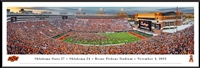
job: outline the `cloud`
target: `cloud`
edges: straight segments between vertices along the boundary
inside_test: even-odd
[[[127,13],[128,14],[132,14],[140,12],[149,12],[158,11],[162,12],[169,11],[176,11],[176,7],[81,7],[83,9],[83,11],[87,14],[95,14],[97,13],[99,9],[97,8],[104,8],[104,11],[109,14],[116,14],[119,10],[120,12],[120,8],[124,8]],[[79,7],[18,7],[18,9],[22,8],[26,10],[39,11],[49,11],[54,13],[65,12],[71,13],[74,14],[78,11],[78,8],[81,8]],[[179,7],[179,11],[186,13],[194,13],[194,7]],[[11,9],[12,11],[12,7],[10,7]]]
[[[194,13],[194,8],[192,7],[182,7],[178,8],[179,11],[184,12],[189,12]],[[176,8],[169,8],[167,9],[159,9],[159,11],[176,11]]]

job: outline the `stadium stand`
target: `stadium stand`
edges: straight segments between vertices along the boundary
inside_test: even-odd
[[[50,18],[47,20],[32,20],[26,19],[26,21],[12,23],[14,22],[7,22],[7,54],[194,54],[194,25],[191,26],[185,29],[178,31],[174,33],[157,35],[147,39],[120,45],[112,46],[87,46],[76,44],[64,42],[58,40],[53,38],[51,38],[55,36],[62,35],[61,36],[72,32],[72,36],[77,40],[81,39],[88,40],[94,40],[107,39],[106,37],[98,35],[93,34],[91,33],[102,32],[110,32],[123,31],[127,31],[132,30],[132,28],[129,24],[129,23],[122,19],[118,18],[94,18],[88,17],[82,18],[81,17],[74,19],[70,19],[64,20],[56,18]]]

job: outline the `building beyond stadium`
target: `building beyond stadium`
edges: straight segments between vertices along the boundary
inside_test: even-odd
[[[174,28],[174,27],[182,25],[182,19],[183,13],[178,11],[178,7],[175,13],[174,11],[171,12],[155,12],[141,13],[137,13],[134,15],[135,19],[134,27],[140,29],[148,30],[149,31],[153,32],[157,34],[161,34],[163,29],[170,28]]]

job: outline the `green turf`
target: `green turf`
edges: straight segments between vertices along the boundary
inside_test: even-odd
[[[105,36],[109,37],[107,38],[109,39],[105,40],[100,41],[102,40],[96,41],[83,41],[85,40],[77,41],[73,40],[69,37],[62,41],[64,42],[68,42],[78,44],[82,44],[97,45],[102,45],[100,44],[104,45],[115,44],[120,44],[134,42],[141,40],[140,39],[134,36],[133,36],[130,34],[126,32],[121,32],[117,33],[97,33],[102,35]]]
[[[153,35],[148,34],[137,31],[132,31],[135,33],[139,34],[148,38],[152,37]]]

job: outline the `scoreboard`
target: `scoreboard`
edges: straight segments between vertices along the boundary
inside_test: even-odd
[[[11,17],[10,20],[11,18],[11,22],[16,22],[17,21],[17,17]]]
[[[62,19],[68,19],[68,16],[62,16]]]
[[[144,29],[151,31],[152,30],[151,25],[152,27],[152,22],[150,21],[139,20],[139,28]]]

